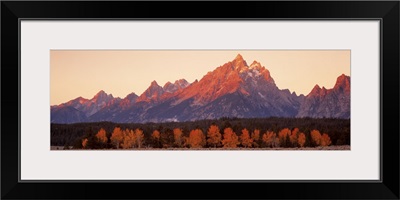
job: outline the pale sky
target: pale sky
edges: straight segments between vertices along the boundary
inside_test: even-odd
[[[196,51],[192,50],[178,51],[173,50],[157,51],[151,50],[145,51],[129,50],[50,50],[50,87],[51,105],[63,103],[80,96],[89,99],[93,97],[98,91],[103,90],[108,94],[123,98],[132,92],[139,95],[147,89],[152,81],[156,80],[161,87],[169,80],[172,84],[175,80],[184,78],[191,83],[196,79],[200,80],[208,72],[232,60],[240,53],[249,66],[255,60],[259,62],[269,70],[279,89],[288,89],[297,93],[307,95],[315,85],[324,86],[328,89],[333,87],[337,77],[343,74],[350,76],[350,50],[329,51],[325,50],[320,51],[302,50],[298,51],[286,50],[254,50],[250,51],[240,50],[206,50]]]

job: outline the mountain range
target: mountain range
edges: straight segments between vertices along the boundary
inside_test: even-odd
[[[337,78],[335,86],[330,89],[316,85],[307,96],[299,95],[286,89],[281,90],[277,86],[268,69],[255,60],[249,66],[239,53],[235,59],[209,72],[200,79],[190,83],[183,79],[177,80],[173,83],[168,82],[162,87],[155,81],[139,96],[133,92],[124,98],[116,98],[102,90],[91,99],[87,99],[80,97],[59,105],[51,106],[51,123],[69,123],[86,122],[109,121],[123,123],[134,123],[180,121],[191,121],[205,119],[217,119],[223,117],[252,118],[277,116],[275,117],[350,118],[350,77],[343,74]]]

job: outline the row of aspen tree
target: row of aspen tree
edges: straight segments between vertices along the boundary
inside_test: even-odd
[[[205,134],[201,129],[195,129],[185,134],[182,129],[178,128],[173,129],[172,133],[163,133],[158,130],[154,130],[147,139],[140,128],[134,130],[128,129],[123,130],[119,127],[115,127],[113,131],[109,134],[102,128],[92,137],[82,139],[82,149],[129,149],[152,148],[193,148],[197,149],[202,148],[226,148],[230,149],[239,148],[278,148],[276,147],[290,148],[328,146],[331,145],[331,140],[327,133],[321,133],[317,130],[313,130],[309,133],[300,132],[298,128],[291,129],[285,128],[276,133],[272,131],[267,131],[263,134],[257,129],[251,132],[245,128],[238,134],[234,132],[232,128],[228,127],[221,131],[217,125],[211,125]]]

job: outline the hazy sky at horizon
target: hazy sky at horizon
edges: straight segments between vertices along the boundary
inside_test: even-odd
[[[122,98],[133,92],[139,95],[145,91],[154,79],[161,87],[168,81],[172,82],[183,78],[191,83],[196,79],[200,80],[208,72],[232,60],[240,53],[249,66],[255,60],[259,62],[269,70],[279,89],[288,89],[297,93],[307,95],[316,84],[329,88],[333,87],[338,76],[342,74],[350,76],[350,50],[329,51],[325,50],[320,51],[302,50],[203,50],[196,51],[192,50],[187,51],[165,50],[157,51],[149,50],[50,50],[50,87],[51,105],[63,103],[81,96],[88,99],[92,98],[98,91],[103,90],[108,94]]]

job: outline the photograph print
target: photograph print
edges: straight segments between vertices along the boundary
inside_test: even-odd
[[[50,112],[51,150],[105,150],[109,151],[124,150],[215,150],[350,150],[350,50],[50,50]]]

